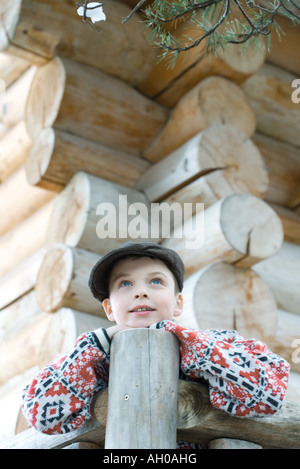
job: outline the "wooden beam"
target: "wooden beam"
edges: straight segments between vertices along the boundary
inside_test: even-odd
[[[241,335],[248,339],[254,337],[266,343],[270,343],[274,336],[277,324],[277,306],[273,294],[259,275],[249,268],[240,268],[225,262],[215,262],[202,269],[189,277],[185,280],[183,292],[184,303],[182,315],[179,317],[179,321],[190,328],[201,329],[220,329],[238,330]]]
[[[71,133],[63,132],[50,127],[41,130],[34,142],[29,152],[25,166],[27,178],[30,184],[60,192],[73,176],[79,171],[84,171],[96,177],[100,177],[109,181],[129,187],[133,186],[139,178],[150,167],[150,162],[138,157],[86,139],[81,138]],[[1,176],[1,160],[0,158],[0,178]]]
[[[22,120],[8,131],[3,137],[0,142],[1,147],[0,152],[0,181],[1,183],[5,180],[18,169],[21,165],[25,164],[28,155],[32,145],[32,142],[28,135],[26,130],[24,121]]]
[[[264,448],[300,449],[300,407],[299,403],[285,403],[281,410],[271,416],[246,418],[234,417],[220,410],[211,407],[208,401],[208,396],[206,387],[198,384],[182,382],[181,392],[185,389],[184,395],[191,394],[190,403],[190,408],[185,408],[186,412],[183,420],[178,422],[178,437],[186,441],[191,441],[205,443],[217,438],[239,438],[260,445]],[[207,403],[202,402],[205,398]],[[181,400],[182,405],[185,400]],[[200,413],[197,415],[198,408]]]
[[[292,356],[297,355],[296,346],[300,346],[300,315],[285,311],[279,309],[277,314],[278,316],[278,322],[276,330],[272,339],[269,344],[271,350],[285,359],[289,362],[291,367],[290,370],[299,374],[300,378],[300,361]]]
[[[34,287],[39,269],[43,258],[47,250],[48,249],[44,246],[28,257],[1,277],[0,288],[0,310],[5,307],[14,302],[19,298],[31,291]]]
[[[280,218],[283,227],[284,235],[284,240],[287,242],[294,243],[300,245],[300,214],[295,211],[277,204],[270,203],[270,205]]]
[[[145,329],[122,330],[113,337],[110,355],[110,367],[108,393],[109,394],[105,444],[105,449],[176,449],[176,426],[179,360],[179,342],[173,334],[163,330]]]
[[[243,45],[229,44],[224,50],[219,46],[215,56],[208,54],[205,58],[200,46],[193,49],[187,52],[181,52],[173,68],[167,65],[169,58],[156,63],[144,81],[139,86],[140,90],[160,103],[168,107],[173,108],[182,97],[199,82],[210,76],[220,76],[226,78],[232,82],[240,84],[257,71],[263,65],[266,55],[266,47],[264,39],[260,40],[260,50],[255,47],[248,47],[244,52]],[[186,43],[184,35],[191,37],[198,37],[201,33],[198,26],[183,22],[174,32],[175,37]]]
[[[244,418],[236,417],[218,409],[213,408],[209,402],[208,390],[206,386],[201,384],[179,380],[178,397],[177,438],[182,440],[207,444],[211,440],[218,438],[233,438],[246,440],[266,448],[287,449],[300,449],[300,407],[299,403],[286,402],[278,412],[272,416]],[[93,418],[77,430],[66,434],[56,435],[48,435],[39,433],[33,429],[27,430],[0,444],[0,449],[59,449],[79,441],[85,441],[97,444],[105,439],[105,426],[107,415],[108,392],[107,389],[95,397],[93,409]]]
[[[97,253],[102,255],[111,249],[118,247],[126,241],[131,241],[128,226],[132,217],[127,215],[131,204],[141,204],[145,209],[145,215],[141,214],[140,218],[148,229],[149,234],[151,228],[148,214],[150,210],[150,204],[145,196],[140,192],[91,175],[84,172],[78,172],[72,178],[64,189],[58,196],[50,218],[47,236],[47,244],[50,246],[57,243],[62,243]],[[104,206],[105,211],[109,211],[108,207],[112,207],[113,213],[110,217],[115,217],[112,225],[106,221],[102,224],[99,220],[105,220]],[[120,195],[123,199],[121,203]],[[110,227],[114,226],[115,230]]]
[[[274,255],[282,245],[283,237],[282,225],[278,216],[264,201],[250,194],[233,194],[218,201],[204,211],[204,221],[199,217],[199,213],[185,221],[184,230],[180,227],[175,229],[169,239],[165,239],[162,244],[178,252],[184,261],[186,277],[213,262],[222,260],[240,267],[248,267],[264,259]]]
[[[94,298],[89,290],[88,283],[89,276],[92,268],[100,258],[99,254],[61,244],[57,244],[49,248],[45,255],[39,270],[35,287],[37,302],[43,312],[54,312],[63,307],[66,307],[106,318],[106,316],[101,303]]]
[[[31,66],[31,63],[26,60],[12,55],[4,52],[0,52],[0,76],[5,82],[6,88],[13,84],[19,77],[25,73],[27,69]]]
[[[247,80],[241,86],[250,102],[257,119],[257,132],[299,147],[300,145],[300,135],[299,131],[300,121],[300,105],[292,101],[292,94],[294,90],[291,83],[298,77],[281,68],[271,64],[265,64],[257,73]]]
[[[84,23],[82,17],[78,17],[76,2],[45,0],[16,0],[8,3],[4,0],[1,0],[0,5],[1,16],[0,37],[0,50],[6,49],[10,53],[28,60],[36,64],[40,64],[56,56],[68,57],[79,62],[92,66],[135,86],[146,78],[157,59],[157,52],[146,39],[147,32],[142,24],[139,14],[134,14],[128,24],[122,24],[122,19],[128,15],[131,9],[126,5],[120,2],[112,0],[105,5],[106,21],[97,24],[98,32]]]
[[[7,132],[24,119],[24,115],[25,111],[27,98],[30,87],[34,76],[36,71],[36,67],[31,67],[5,90],[4,98],[5,106],[6,107],[2,106],[1,113],[1,120],[0,137],[4,137]]]
[[[167,122],[148,148],[144,151],[143,156],[153,162],[157,162],[178,148],[200,132],[212,125],[219,123],[232,125],[240,130],[249,137],[253,135],[256,124],[256,117],[243,91],[240,87],[229,80],[218,76],[214,76],[203,80],[181,98],[172,111]]]
[[[288,204],[290,207],[295,208],[296,208],[300,206],[300,187],[298,187]]]
[[[262,449],[262,447],[253,443],[238,439],[226,438],[221,438],[210,441],[208,445],[208,449],[240,449]]]
[[[44,205],[57,195],[55,192],[37,187],[34,187],[29,184],[26,178],[24,165],[23,165],[0,185],[0,220],[1,218],[0,236],[1,236],[11,230],[17,225],[33,214]]]
[[[272,36],[271,49],[267,55],[266,61],[278,66],[295,74],[299,77],[300,75],[300,51],[299,47],[300,39],[300,28],[292,23],[289,19],[281,15],[276,15],[276,22],[284,32],[284,34],[280,34],[281,38],[280,40],[274,30]],[[290,2],[288,7],[290,11],[295,8]],[[263,2],[265,6],[269,4],[268,0]]]
[[[18,265],[39,250],[45,245],[48,228],[48,224],[54,204],[54,199],[52,199],[38,210],[6,233],[0,237],[0,257],[2,260],[0,268],[0,276],[2,276]]]
[[[39,67],[34,77],[28,96],[25,113],[26,128],[33,142],[43,128],[52,127],[113,148],[128,153],[138,155],[147,148],[162,129],[168,117],[169,113],[165,108],[146,97],[126,83],[99,70],[68,59],[56,57],[43,66]],[[39,86],[42,81],[43,87]]]
[[[206,207],[216,201],[234,192],[239,193],[246,192],[262,198],[268,189],[268,177],[264,162],[258,149],[244,133],[231,125],[215,124],[202,131],[178,148],[146,170],[137,183],[135,187],[143,192],[151,202],[161,201],[173,195],[172,200],[177,202],[184,198],[183,203],[193,200],[204,203]],[[212,172],[216,172],[219,176],[211,188],[209,181]],[[194,181],[195,192],[190,191],[186,198],[183,194],[187,190],[187,185],[192,185]]]
[[[252,138],[254,143],[260,152],[264,162],[269,178],[269,184],[268,189],[265,195],[265,199],[271,202],[279,204],[288,207],[293,196],[300,184],[300,148],[296,146],[269,136],[256,132]]]
[[[288,242],[284,242],[281,247],[275,255],[256,264],[253,268],[269,287],[273,293],[279,309],[299,315],[300,313],[299,307],[300,303],[300,246],[296,244]]]

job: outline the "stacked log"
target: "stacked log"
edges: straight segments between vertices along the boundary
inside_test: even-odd
[[[0,50],[4,50],[19,57],[23,57],[38,65],[45,63],[57,55],[71,59],[94,67],[108,74],[116,77],[134,86],[144,80],[155,63],[157,54],[145,39],[146,33],[142,25],[138,14],[132,15],[130,24],[122,26],[122,19],[128,15],[130,8],[122,3],[113,0],[105,6],[107,20],[101,23],[101,34],[88,27],[77,14],[75,3],[66,1],[18,0],[13,2],[1,4],[2,22],[0,33]]]
[[[56,194],[52,191],[32,186],[27,182],[24,165],[23,165],[0,185],[0,197],[1,201],[0,216],[1,220],[0,235],[3,235],[16,227],[20,223],[24,221],[56,196]]]
[[[48,225],[54,204],[55,199],[52,199],[38,210],[0,237],[0,253],[2,261],[0,268],[0,277],[11,270],[43,247],[46,243],[46,238],[48,231]]]
[[[177,227],[170,238],[162,243],[179,253],[184,261],[186,274],[188,276],[207,265],[219,260],[223,260],[238,267],[250,267],[263,259],[273,256],[279,249],[283,240],[283,234],[280,219],[270,207],[263,201],[249,194],[233,194],[219,201],[204,211],[204,217],[197,221],[197,214],[185,222],[184,232],[182,236],[181,227]]]
[[[1,108],[1,129],[0,138],[4,137],[7,132],[24,119],[24,115],[28,93],[34,76],[36,71],[36,67],[30,67],[16,80],[12,83],[7,85],[5,81],[5,88],[1,102],[2,106],[4,103],[4,112]],[[8,75],[7,80],[10,79]]]
[[[4,52],[0,52],[0,76],[2,80],[4,80],[6,88],[8,88],[16,81],[31,67],[31,63],[26,60],[26,59],[18,57],[12,56]]]
[[[6,325],[5,336],[5,341],[1,341],[1,363],[0,384],[3,384],[14,376],[19,375],[37,365],[40,367],[48,363],[55,356],[70,352],[77,338],[83,332],[94,330],[98,327],[107,327],[108,321],[92,315],[66,308],[62,308],[54,315],[50,315],[40,310],[35,299],[35,295],[30,294],[3,310],[1,325],[1,333]],[[18,321],[18,326],[7,327],[7,316],[10,316],[10,322]]]
[[[188,327],[237,329],[245,337],[257,337],[292,363],[291,387],[299,378],[299,363],[293,363],[293,344],[297,338],[299,310],[297,266],[299,235],[299,150],[297,132],[292,132],[290,124],[291,114],[298,119],[298,111],[287,102],[289,76],[263,65],[265,56],[241,57],[233,47],[209,63],[192,54],[190,63],[179,62],[173,72],[154,64],[156,53],[144,42],[142,29],[137,16],[125,26],[117,23],[116,18],[127,16],[127,7],[112,0],[107,5],[108,19],[101,34],[84,24],[67,1],[22,0],[3,4],[4,26],[0,28],[0,45],[8,58],[19,56],[9,83],[13,86],[21,75],[35,72],[25,107],[26,86],[21,87],[21,99],[16,92],[10,94],[20,100],[22,112],[6,121],[11,123],[2,129],[0,156],[0,200],[1,204],[0,251],[3,261],[0,272],[1,356],[10,358],[1,364],[0,392],[30,380],[37,370],[56,355],[70,350],[79,333],[107,325],[101,304],[92,298],[87,283],[90,270],[102,254],[130,239],[128,229],[111,238],[99,232],[99,204],[109,204],[116,207],[116,220],[129,224],[128,212],[130,205],[143,206],[148,214],[154,202],[163,209],[163,203],[182,211],[188,202],[194,207],[183,225],[174,226],[166,240],[158,228],[159,237],[135,238],[136,242],[152,240],[173,248],[181,255],[186,266],[184,294],[185,304],[182,320]],[[275,113],[260,120],[261,109],[270,106],[279,113],[283,132],[272,133]],[[154,220],[141,216],[139,220],[148,228]],[[186,248],[196,234],[200,245]],[[120,206],[120,196],[126,196],[126,205]],[[285,254],[288,246],[291,260]],[[295,391],[292,399],[300,399]],[[262,90],[256,83],[264,83]]]
[[[298,104],[292,100],[292,94],[294,90],[292,87],[293,80],[297,79],[297,76],[282,69],[282,68],[266,63],[258,72],[247,80],[242,86],[243,89],[251,101],[257,120],[257,130],[258,132],[279,140],[290,143],[298,147],[300,146],[299,128],[300,120],[300,112]]]
[[[172,203],[172,195],[175,194],[173,199],[180,203],[202,201],[206,207],[220,199],[232,193],[249,193],[262,198],[268,190],[268,177],[264,162],[258,149],[249,137],[240,130],[230,124],[214,124],[197,134],[157,163],[152,165],[139,179],[136,188],[144,192],[151,202],[157,202],[168,199]],[[211,184],[211,178],[215,178]]]
[[[14,126],[5,134],[1,140],[0,159],[0,181],[1,183],[14,173],[21,165],[25,164],[28,155],[31,148],[32,144],[31,140],[27,133],[24,121],[21,121]]]
[[[114,184],[109,181],[79,171],[69,182],[56,200],[49,222],[46,238],[46,242],[48,246],[61,243],[103,255],[109,250],[120,246],[124,242],[132,240],[127,228],[130,222],[129,207],[135,203],[137,208],[141,205],[146,209],[146,215],[150,210],[150,204],[147,198],[140,192],[134,189],[130,189],[120,185]],[[113,208],[113,230],[109,225],[109,213],[107,217],[107,223],[100,223],[101,217],[109,208]],[[150,219],[146,216],[143,223],[148,226],[147,230],[150,234]],[[151,236],[143,241],[151,241]]]
[[[262,277],[272,290],[279,308],[286,311],[300,315],[300,267],[300,249],[299,245],[292,243],[284,242],[278,252],[274,256],[259,263],[254,266],[254,270]]]
[[[255,73],[263,64],[267,54],[265,40],[261,39],[260,50],[253,48],[249,48],[244,51],[242,45],[230,45],[224,49],[220,48],[217,50],[215,55],[208,53],[205,57],[204,51],[207,44],[207,38],[206,43],[202,43],[203,47],[203,51],[199,52],[199,47],[180,54],[174,66],[170,67],[168,63],[169,57],[155,64],[151,71],[146,78],[139,86],[143,92],[157,101],[171,108],[194,86],[201,81],[210,76],[220,76],[226,78],[235,83],[240,84],[247,78]],[[180,20],[173,22],[170,27],[175,38],[186,43],[190,41],[194,38],[198,38],[201,33],[197,23],[190,23],[180,22]]]
[[[1,54],[0,59],[1,80],[5,85],[1,98],[0,161],[0,202],[1,208],[0,241],[1,260],[0,273],[0,344],[2,361],[1,365],[2,371],[0,381],[1,410],[6,426],[0,430],[1,438],[14,430],[15,423],[20,405],[20,394],[22,389],[38,369],[36,350],[41,346],[41,335],[46,333],[49,322],[47,315],[38,308],[33,290],[38,270],[45,251],[45,235],[47,230],[48,220],[56,194],[51,191],[35,187],[29,184],[26,177],[24,166],[33,142],[27,133],[24,118],[27,96],[36,70],[27,59],[13,57],[7,54]]]
[[[133,155],[77,136],[60,130],[49,127],[41,130],[38,135],[33,144],[28,155],[25,166],[27,178],[30,184],[40,187],[60,192],[72,177],[79,171],[83,171],[88,167],[90,174],[118,184],[122,184],[131,188],[150,165],[145,159],[138,158]]]
[[[235,84],[229,80],[218,76],[213,76],[202,81],[185,95],[181,99],[174,108],[166,124],[149,148],[143,153],[146,158],[153,162],[157,162],[175,150],[201,131],[216,123],[229,124],[244,132],[247,136],[251,137],[255,129],[256,123],[256,119],[254,113],[249,104],[243,91]]]
[[[38,273],[35,288],[36,300],[42,311],[50,312],[54,312],[63,307],[69,307],[76,310],[82,310],[88,313],[98,315],[105,317],[101,303],[92,297],[89,291],[88,280],[91,269],[100,258],[98,254],[83,250],[78,248],[74,248],[64,245],[55,245],[49,249],[45,255]]]
[[[73,134],[116,149],[134,154],[139,156],[147,148],[163,126],[168,116],[168,112],[161,106],[153,102],[135,90],[131,86],[96,69],[71,60],[56,57],[43,66],[39,67],[34,77],[27,101],[25,117],[27,130],[30,137],[35,140],[42,129],[50,127]]]
[[[20,343],[24,348],[24,359],[17,368],[12,365],[10,375],[4,366],[2,383],[10,383],[20,371],[30,370],[33,364],[40,366],[63,349],[54,346],[53,337],[58,336],[58,345],[67,340],[70,348],[78,335],[78,330],[73,335],[65,326],[61,339],[53,326],[53,335],[47,335],[51,322],[56,321],[66,309],[54,307],[56,315],[48,315],[48,305],[43,310],[28,300],[39,295],[33,291],[49,257],[46,246],[50,216],[56,197],[78,171],[88,169],[90,174],[101,177],[102,199],[105,190],[109,190],[109,180],[122,185],[131,202],[130,191],[124,187],[132,187],[150,163],[140,157],[142,150],[147,147],[166,121],[168,113],[162,106],[154,103],[132,87],[145,77],[156,53],[144,39],[144,32],[136,14],[130,27],[116,24],[112,31],[111,22],[117,22],[118,15],[125,16],[130,10],[122,4],[114,3],[108,8],[113,12],[102,36],[102,46],[106,51],[105,57],[97,48],[89,47],[90,55],[86,53],[86,46],[95,42],[95,32],[84,25],[71,4],[23,1],[4,6],[2,29],[0,33],[1,49],[5,49],[6,65],[13,56],[15,61],[14,74],[7,72],[6,101],[7,110],[3,127],[0,166],[2,183],[0,187],[1,209],[1,250],[3,257],[1,268],[1,311],[7,320],[8,312],[15,308],[23,311],[28,327],[21,321],[20,340],[15,343],[11,341],[7,331],[2,332],[6,356],[14,347],[17,353],[11,354],[11,366],[20,352]],[[89,308],[85,304],[87,282],[81,278],[93,267],[90,262],[86,271],[80,253],[85,249],[75,248],[75,254],[69,258],[78,278],[78,283],[72,278],[72,301],[79,309],[80,295],[83,299],[83,313],[72,312],[89,318]],[[95,184],[84,181],[79,172],[76,179],[82,182],[75,195],[79,199],[79,191],[86,184],[84,209],[92,202],[90,213],[94,216],[93,210],[99,202]],[[49,356],[45,354],[45,362],[37,359],[43,342],[49,340]],[[94,326],[87,324],[85,331],[105,323],[94,314]],[[88,226],[95,218],[86,221],[86,231],[82,241],[88,244]],[[80,30],[88,33],[81,35],[84,40],[73,42],[71,31],[77,39]],[[145,201],[143,195],[135,191],[135,202]],[[36,330],[34,343],[29,339],[31,328]],[[35,105],[45,112],[44,116],[35,112]],[[66,21],[71,10],[75,16],[70,22]],[[94,301],[94,312],[102,306]],[[93,258],[92,252],[88,252],[83,257]],[[123,109],[123,117],[118,118],[119,109]],[[79,290],[75,301],[74,292],[78,286]],[[31,320],[26,313],[26,309],[33,315]],[[46,87],[40,89],[40,78]],[[86,128],[80,124],[87,118]],[[64,24],[60,35],[56,32]],[[96,109],[95,115],[91,115],[91,109]],[[111,45],[112,54],[106,53]],[[67,58],[57,58],[56,53]],[[76,114],[79,118],[76,130]],[[63,246],[68,253],[71,248]],[[134,70],[133,61],[139,72]],[[35,14],[32,22],[32,8]],[[94,132],[91,123],[94,118]],[[33,314],[37,307],[39,314]]]
[[[236,330],[245,337],[254,337],[268,344],[275,334],[277,324],[277,305],[271,290],[253,269],[243,268],[237,268],[233,265],[222,261],[217,261],[192,274],[185,282],[183,293],[184,299],[184,308],[181,321],[197,329],[217,329],[221,328],[232,330]]]

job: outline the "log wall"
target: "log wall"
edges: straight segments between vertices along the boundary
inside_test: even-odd
[[[293,362],[295,340],[300,339],[299,309],[300,305],[300,147],[299,134],[300,104],[293,103],[291,82],[300,75],[294,64],[300,38],[299,27],[287,32],[287,37],[268,54],[264,48],[261,56],[250,50],[244,58],[234,47],[210,61],[200,59],[195,49],[188,60],[179,60],[174,69],[166,69],[164,62],[156,64],[156,51],[146,42],[138,14],[123,27],[118,21],[130,11],[128,5],[111,0],[101,35],[81,21],[68,1],[20,0],[0,3],[5,25],[0,27],[0,78],[6,82],[6,106],[2,112],[0,126],[0,344],[1,352],[0,395],[1,409],[9,402],[12,418],[0,428],[1,439],[25,428],[19,413],[21,388],[36,374],[36,370],[56,355],[69,349],[80,332],[107,325],[101,306],[93,301],[87,287],[87,278],[94,261],[110,249],[129,239],[127,228],[138,213],[127,213],[131,204],[148,209],[138,220],[148,233],[143,239],[160,242],[177,250],[186,264],[185,307],[181,321],[188,326],[199,328],[213,327],[238,329],[245,337],[256,336],[289,361],[292,367],[287,399],[299,402],[299,364]],[[151,236],[149,213],[153,203],[162,208],[172,206],[173,214],[169,236],[158,225]],[[105,223],[99,223],[106,202],[117,207],[117,236],[109,237]],[[180,233],[184,204],[192,204],[192,209]],[[199,236],[199,245],[187,249],[191,233]],[[101,41],[94,49],[94,40]]]

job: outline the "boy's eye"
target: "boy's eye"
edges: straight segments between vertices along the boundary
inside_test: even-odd
[[[125,281],[127,280],[123,281],[120,283],[120,286],[123,287],[123,286],[126,287],[131,285],[131,282],[129,281]]]
[[[161,284],[162,283],[160,279],[158,278],[154,278],[156,279],[151,280],[151,283],[156,284]]]

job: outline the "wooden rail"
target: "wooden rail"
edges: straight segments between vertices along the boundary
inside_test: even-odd
[[[129,449],[174,448],[175,439],[205,444],[212,448],[219,447],[232,447],[222,439],[244,440],[264,448],[300,449],[300,403],[286,402],[280,411],[272,416],[244,418],[236,417],[215,408],[210,404],[207,386],[193,382],[178,380],[178,373],[174,371],[178,364],[178,348],[177,339],[169,332],[162,330],[137,329],[119,332],[113,339],[111,351],[110,386],[95,397],[93,404],[93,418],[76,431],[60,435],[48,435],[39,433],[33,429],[26,430],[1,444],[0,449],[59,449],[82,442],[103,448],[106,439],[105,448]],[[162,429],[162,435],[166,431],[171,435],[160,446],[153,436],[152,428],[158,433],[159,425]],[[141,418],[152,412],[152,418]],[[176,423],[176,396],[177,398],[177,426]],[[167,411],[162,410],[166,405]],[[175,407],[175,421],[173,412]],[[238,448],[236,442],[233,447]],[[118,427],[118,432],[113,431]],[[76,448],[82,447],[77,444]]]
[[[264,448],[293,449],[300,449],[300,404],[288,402],[275,415],[268,417],[254,417],[248,418],[234,417],[220,410],[214,408],[210,405],[206,386],[200,384],[179,380],[178,397],[177,438],[182,440],[206,443],[212,440],[223,438],[243,439],[258,444]],[[48,435],[39,433],[33,429],[27,430],[7,440],[0,445],[0,449],[59,449],[81,441],[88,442],[99,445],[104,442],[106,424],[108,393],[107,389],[95,398],[93,416],[85,425],[76,431],[60,435]]]

